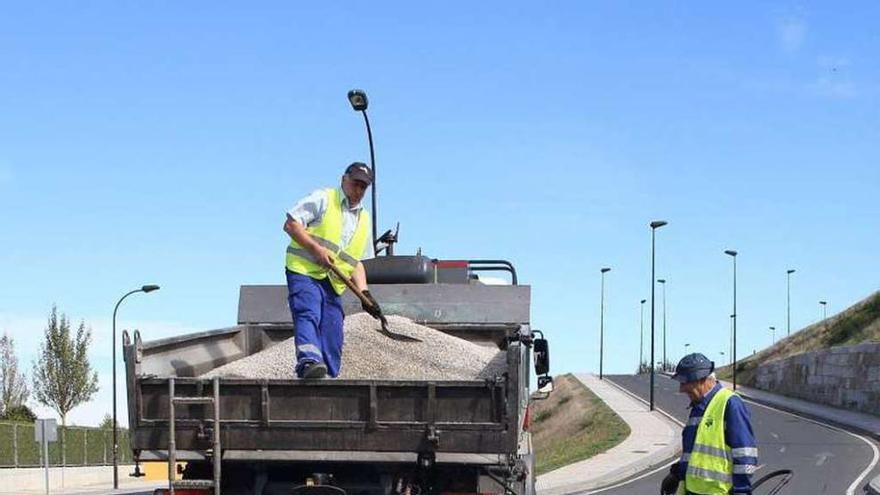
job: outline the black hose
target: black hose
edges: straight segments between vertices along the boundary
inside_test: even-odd
[[[775,495],[786,485],[790,482],[793,477],[793,471],[790,469],[781,469],[767,474],[756,481],[752,486],[753,490],[759,486],[772,479],[777,477],[781,477],[777,485],[768,492],[768,495]]]

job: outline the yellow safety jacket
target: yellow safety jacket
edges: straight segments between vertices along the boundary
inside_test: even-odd
[[[305,228],[306,230],[317,243],[330,251],[335,265],[345,276],[350,278],[364,252],[369,241],[369,233],[371,229],[371,221],[368,211],[360,210],[356,229],[348,245],[342,246],[343,215],[342,204],[344,193],[334,187],[325,190],[328,196],[327,208],[320,220]],[[286,268],[292,272],[305,275],[320,280],[329,277],[329,269],[318,265],[310,252],[291,238],[286,255]],[[337,294],[342,294],[347,286],[335,276],[330,276],[330,282]]]
[[[679,492],[712,495],[727,495],[733,486],[733,460],[732,449],[725,443],[725,434],[724,415],[728,401],[734,393],[728,389],[720,388],[709,403],[699,423],[693,449],[689,454],[688,465],[684,482],[679,485]]]

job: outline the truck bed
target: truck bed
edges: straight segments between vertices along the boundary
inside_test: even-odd
[[[422,324],[465,338],[497,346],[507,353],[507,371],[491,380],[453,381],[333,380],[258,380],[238,378],[200,379],[199,375],[227,363],[262,350],[292,336],[294,330],[286,304],[286,289],[282,286],[242,286],[238,326],[143,343],[138,332],[123,337],[132,446],[142,459],[167,457],[169,426],[169,391],[173,381],[176,397],[214,396],[215,382],[219,390],[221,442],[224,460],[291,460],[321,457],[336,461],[375,459],[390,462],[408,462],[421,452],[432,452],[441,460],[486,458],[488,463],[517,450],[524,394],[528,349],[519,339],[528,333],[528,286],[448,286],[441,284],[375,286],[373,292],[390,314],[402,314]],[[215,426],[210,405],[177,405],[175,417],[176,439],[179,459],[201,458],[210,446],[209,430]],[[347,314],[361,310],[351,297],[343,301]]]

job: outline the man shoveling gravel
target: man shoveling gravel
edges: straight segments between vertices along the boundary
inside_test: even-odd
[[[423,342],[401,342],[389,339],[379,332],[379,322],[365,312],[346,317],[344,323],[345,343],[343,349],[340,379],[423,380],[468,380],[492,378],[503,372],[506,366],[506,353],[495,348],[482,346],[415,323],[402,316],[388,316],[389,325],[399,332],[419,339]],[[215,376],[260,379],[295,379],[293,352],[294,339],[290,338],[265,350],[219,367],[205,374],[203,378],[211,378]]]

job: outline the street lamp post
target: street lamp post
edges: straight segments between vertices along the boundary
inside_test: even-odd
[[[684,346],[684,355],[685,357],[688,353],[688,348],[690,345],[689,343],[685,343]]]
[[[736,269],[736,263],[737,251],[733,250],[725,250],[724,253],[732,257],[733,261],[733,311],[731,316],[732,320],[733,330],[732,359],[732,387],[735,392],[737,384],[736,378],[737,356],[736,350],[737,324],[737,314]]]
[[[118,309],[123,300],[134,293],[141,292],[148,293],[161,288],[157,285],[143,285],[140,289],[132,290],[121,297],[114,308],[112,323],[112,397],[113,419],[113,483],[114,489],[118,489],[118,436],[117,413],[116,380],[116,317]]]
[[[733,342],[733,328],[734,316],[735,315],[731,314],[729,319],[730,323],[729,334],[729,343],[728,356],[732,356]]]
[[[775,346],[775,326],[770,326],[769,328],[771,331],[772,337],[772,341]]]
[[[668,368],[668,364],[666,352],[666,325],[667,321],[666,314],[666,279],[658,279],[657,282],[663,285],[663,319],[662,340],[663,356],[662,363],[663,363],[662,367],[664,370]]]
[[[649,404],[649,410],[654,411],[654,390],[655,372],[654,368],[655,358],[655,268],[656,261],[655,252],[655,238],[656,230],[661,227],[668,225],[666,221],[659,220],[650,222],[652,236],[651,279],[651,339],[651,358]]]
[[[823,314],[823,321],[827,320],[827,311],[826,313],[827,305],[827,301],[822,300],[818,302],[821,306]]]
[[[790,278],[791,274],[795,272],[795,269],[788,269],[787,272],[787,336],[790,336]]]
[[[640,300],[640,354],[638,368],[638,372],[641,373],[644,360],[643,353],[643,344],[644,338],[643,331],[644,309],[645,299]]]
[[[377,238],[378,212],[377,210],[376,171],[374,149],[370,123],[366,111],[368,107],[368,99],[366,94],[363,90],[357,89],[353,89],[348,92],[348,98],[352,108],[356,111],[360,111],[363,115],[367,132],[370,151],[370,155],[372,175],[371,200],[372,224],[372,242],[375,249]]]
[[[611,270],[611,268],[605,267],[600,269],[601,275],[601,285],[600,308],[600,359],[599,376],[600,380],[603,379],[603,367],[604,345],[604,286],[605,274]]]

